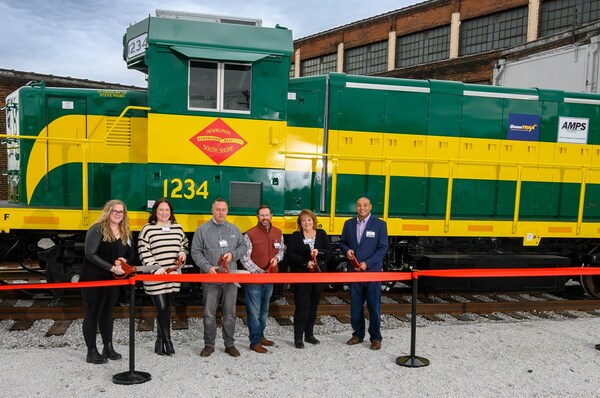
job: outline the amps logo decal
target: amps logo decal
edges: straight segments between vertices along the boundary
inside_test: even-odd
[[[566,143],[587,144],[588,138],[589,119],[585,118],[567,117],[559,116],[558,135],[557,141],[560,142]]]
[[[238,151],[248,143],[245,140],[223,121],[219,118],[190,138],[190,141],[217,164],[220,164]]]

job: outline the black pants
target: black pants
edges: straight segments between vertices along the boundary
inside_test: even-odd
[[[175,293],[164,293],[166,294],[152,295],[151,294],[151,298],[156,308],[157,312],[157,322],[158,336],[162,338],[163,340],[168,341],[171,339],[170,334],[170,311],[175,297]]]
[[[318,306],[324,286],[323,284],[308,283],[306,284],[303,283],[294,285],[294,299],[295,303],[294,322],[294,341],[302,340],[303,336],[313,336]]]
[[[119,297],[119,286],[110,287],[95,287],[82,289],[83,300],[85,311],[83,323],[83,333],[86,346],[91,349],[96,347],[96,332],[99,328],[103,344],[112,343],[113,329],[113,309]]]

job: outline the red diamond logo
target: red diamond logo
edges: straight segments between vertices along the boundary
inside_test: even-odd
[[[217,164],[220,164],[238,151],[248,143],[245,140],[223,121],[219,118],[190,138],[190,141]]]

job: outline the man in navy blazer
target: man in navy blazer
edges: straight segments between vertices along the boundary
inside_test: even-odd
[[[357,216],[346,221],[343,228],[340,244],[341,249],[350,261],[354,256],[360,264],[360,270],[355,270],[353,266],[348,265],[348,272],[381,272],[383,268],[383,261],[388,249],[388,241],[387,226],[384,221],[371,214],[372,205],[368,197],[361,197],[356,201]],[[369,316],[369,322],[370,348],[375,351],[381,348],[382,337],[380,328],[381,320],[380,316],[381,298],[381,282],[357,282],[350,285],[351,296],[351,323],[353,330],[352,338],[346,344],[355,345],[361,343],[365,336],[365,319],[363,306],[366,300]]]

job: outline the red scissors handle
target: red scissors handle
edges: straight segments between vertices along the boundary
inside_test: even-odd
[[[119,260],[121,264],[121,268],[122,268],[124,272],[125,273],[121,275],[113,274],[113,277],[117,279],[123,279],[132,276],[137,272],[137,268],[134,266],[129,265],[124,258],[121,257],[117,259]]]
[[[309,270],[310,272],[314,272],[316,269],[318,265],[317,260],[317,254],[313,252],[312,257],[313,264],[313,268],[310,268]]]
[[[223,254],[219,259],[218,262],[219,267],[223,270],[221,270],[216,271],[219,273],[227,273],[229,272],[228,267],[228,263]]]
[[[183,262],[181,258],[182,257],[178,257],[175,262],[175,265],[172,266],[166,270],[166,273],[170,273],[177,270],[178,269],[182,266]]]
[[[353,267],[356,271],[363,271],[359,262],[358,261],[354,255],[350,260],[350,262]]]

